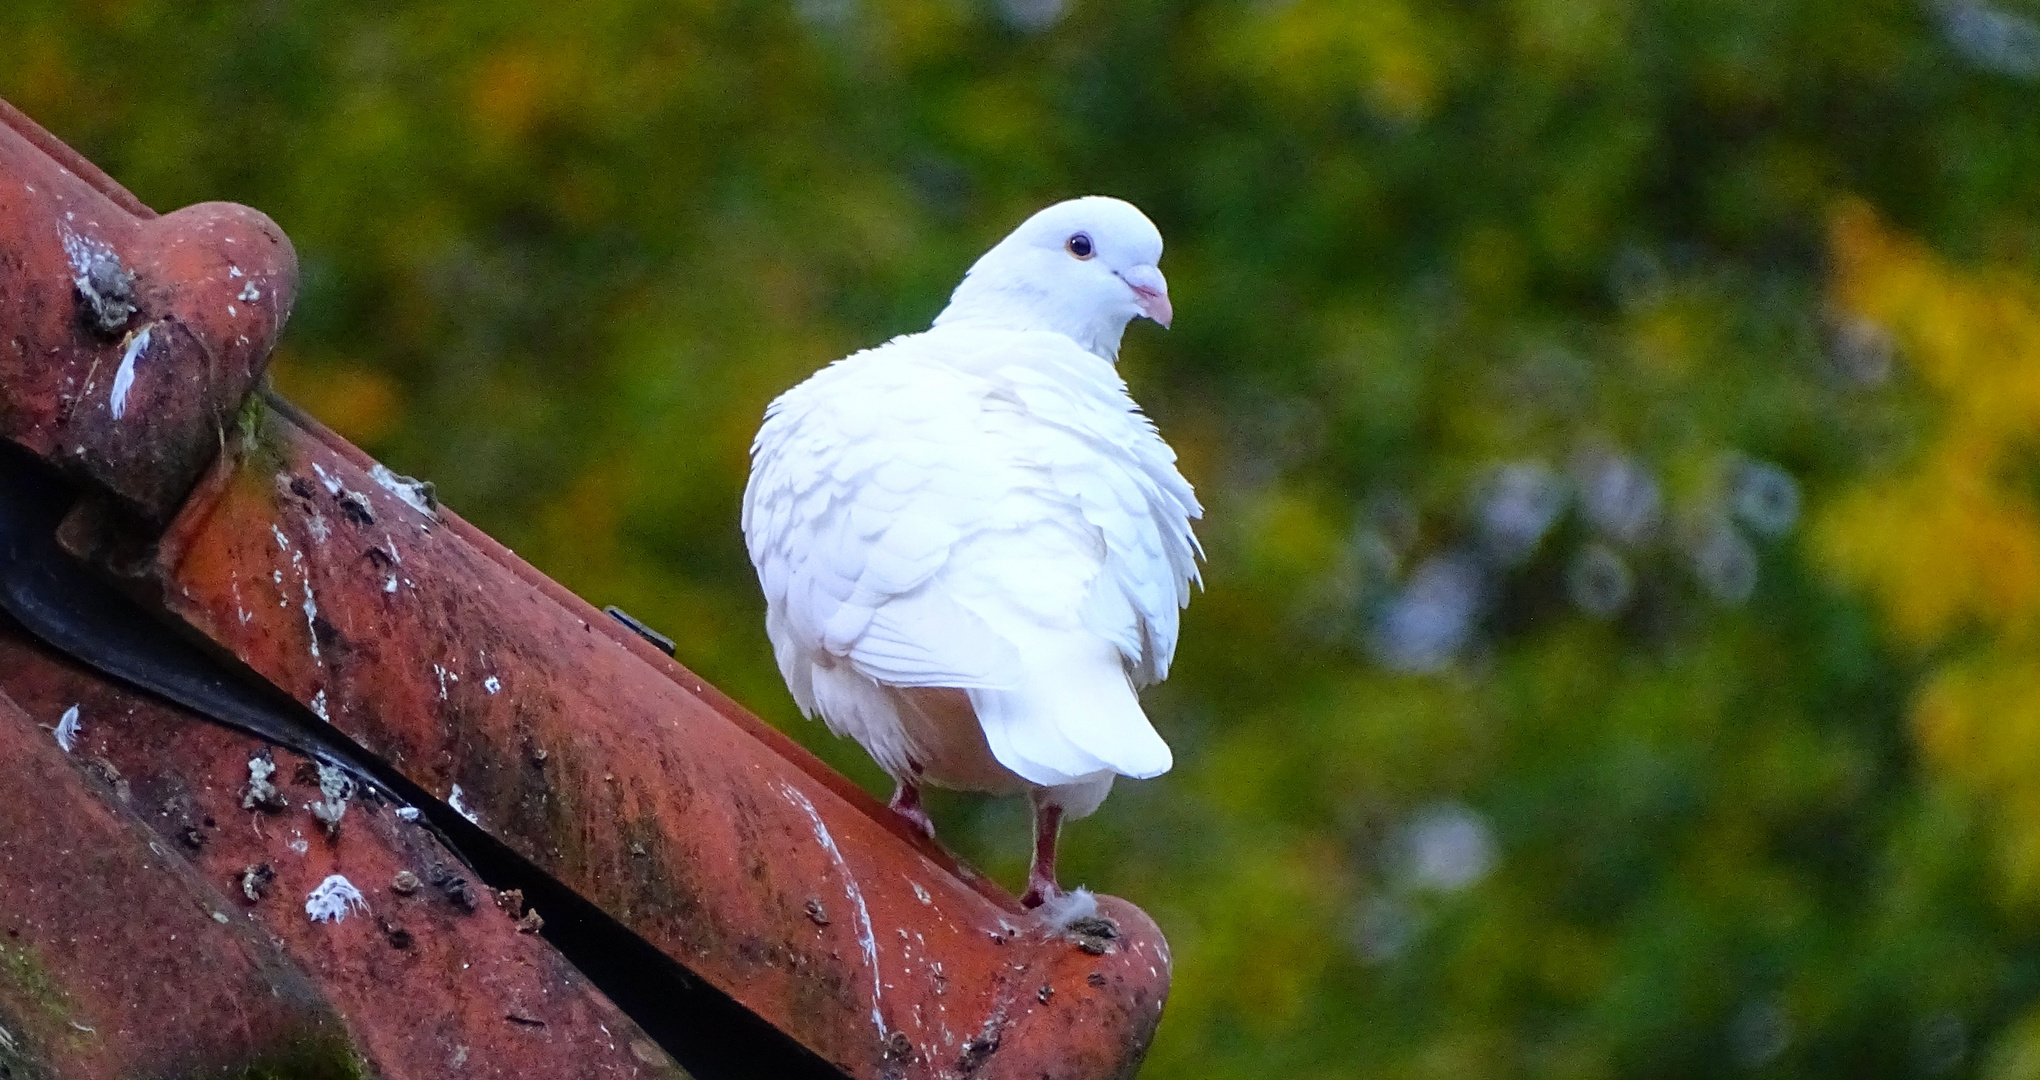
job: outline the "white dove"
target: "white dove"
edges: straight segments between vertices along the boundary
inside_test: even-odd
[[[1173,756],[1142,711],[1135,690],[1166,677],[1202,551],[1190,525],[1202,512],[1169,447],[1130,397],[1114,366],[1125,324],[1142,314],[1166,327],[1172,319],[1157,228],[1132,204],[1096,195],[1059,203],[1036,214],[975,262],[931,328],[840,359],[772,402],[754,444],[741,525],[767,601],[767,630],[783,677],[803,713],[858,741],[898,783],[891,807],[930,837],[934,828],[920,802],[920,785],[1030,796],[1036,840],[1024,903],[1031,908],[1059,895],[1054,863],[1061,822],[1093,813],[1118,775],[1149,779],[1170,769]]]

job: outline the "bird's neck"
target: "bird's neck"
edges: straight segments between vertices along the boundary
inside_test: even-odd
[[[975,273],[965,277],[942,312],[935,318],[933,326],[980,326],[990,329],[1017,331],[1046,331],[1066,335],[1087,351],[1115,364],[1127,319],[1109,312],[1076,311],[1042,291],[1013,280]]]

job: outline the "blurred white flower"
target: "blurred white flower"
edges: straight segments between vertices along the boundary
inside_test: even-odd
[[[1710,518],[1696,527],[1687,549],[1697,578],[1709,594],[1725,604],[1740,604],[1748,599],[1754,588],[1757,571],[1757,556],[1755,550],[1736,528],[1726,520]]]
[[[1731,482],[1730,508],[1733,515],[1758,534],[1766,536],[1783,535],[1795,525],[1800,512],[1800,492],[1796,480],[1782,468],[1766,462],[1746,461],[1736,465]]]
[[[1943,33],[1953,48],[1976,67],[2028,81],[2040,78],[2040,26],[2031,18],[1972,0],[1953,0],[1939,5]]]
[[[1455,893],[1477,883],[1491,871],[1495,854],[1491,832],[1483,817],[1462,803],[1450,802],[1424,808],[1406,826],[1402,837],[1406,862],[1403,875],[1412,887]]]
[[[1483,484],[1477,502],[1478,522],[1488,548],[1499,562],[1510,565],[1530,556],[1564,510],[1567,494],[1563,479],[1542,462],[1526,461],[1507,463],[1494,470]]]
[[[1457,557],[1435,556],[1420,564],[1400,592],[1388,604],[1374,629],[1374,651],[1381,662],[1394,669],[1413,672],[1436,671],[1450,662],[1471,636],[1482,601],[1482,579],[1477,569]]]
[[[1662,496],[1657,482],[1643,466],[1628,456],[1609,452],[1588,452],[1575,460],[1574,471],[1584,514],[1589,522],[1611,538],[1624,543],[1634,543],[1644,538],[1657,524],[1662,506]]]
[[[1626,608],[1634,592],[1634,577],[1626,562],[1611,547],[1601,543],[1590,543],[1581,549],[1568,564],[1565,575],[1567,596],[1581,609],[1598,618],[1611,618]]]

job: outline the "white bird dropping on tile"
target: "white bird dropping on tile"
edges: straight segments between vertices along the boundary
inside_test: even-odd
[[[127,399],[136,377],[136,368],[140,359],[146,352],[151,342],[153,326],[145,326],[127,336],[120,364],[117,368],[110,391],[109,406],[113,420],[124,420],[127,407]]]
[[[305,906],[306,913],[313,923],[342,921],[353,910],[367,911],[367,903],[361,891],[342,875],[334,874],[323,880],[308,896]]]
[[[55,740],[61,749],[67,753],[72,752],[81,730],[80,719],[80,709],[78,705],[72,705],[62,715],[53,732]]]
[[[378,462],[370,470],[371,479],[385,490],[421,514],[429,518],[436,517],[436,501],[431,484],[397,474]]]
[[[1139,315],[1167,326],[1172,318],[1157,229],[1134,206],[1093,196],[1040,211],[976,261],[932,327],[837,361],[771,403],[755,443],[741,526],[767,601],[767,629],[781,673],[802,710],[857,741],[899,782],[893,808],[924,833],[933,829],[920,805],[920,785],[1030,795],[1037,839],[1026,902],[1033,907],[1059,894],[1053,862],[1060,821],[1095,811],[1117,775],[1151,778],[1171,768],[1171,752],[1144,715],[1135,692],[1166,676],[1202,553],[1191,527],[1202,510],[1153,424],[1139,411],[1114,367],[1125,325]]]
[[[453,810],[472,823],[479,824],[479,816],[465,804],[463,790],[459,784],[454,784],[451,789],[447,802]]]

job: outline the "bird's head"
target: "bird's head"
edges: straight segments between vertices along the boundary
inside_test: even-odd
[[[1157,266],[1164,247],[1159,232],[1140,210],[1123,201],[1100,195],[1059,202],[1033,215],[974,264],[935,323],[978,321],[1010,328],[1049,330],[1066,334],[1100,356],[1115,358],[1125,325],[1136,316],[1147,316],[1166,328],[1173,319],[1167,284]]]

